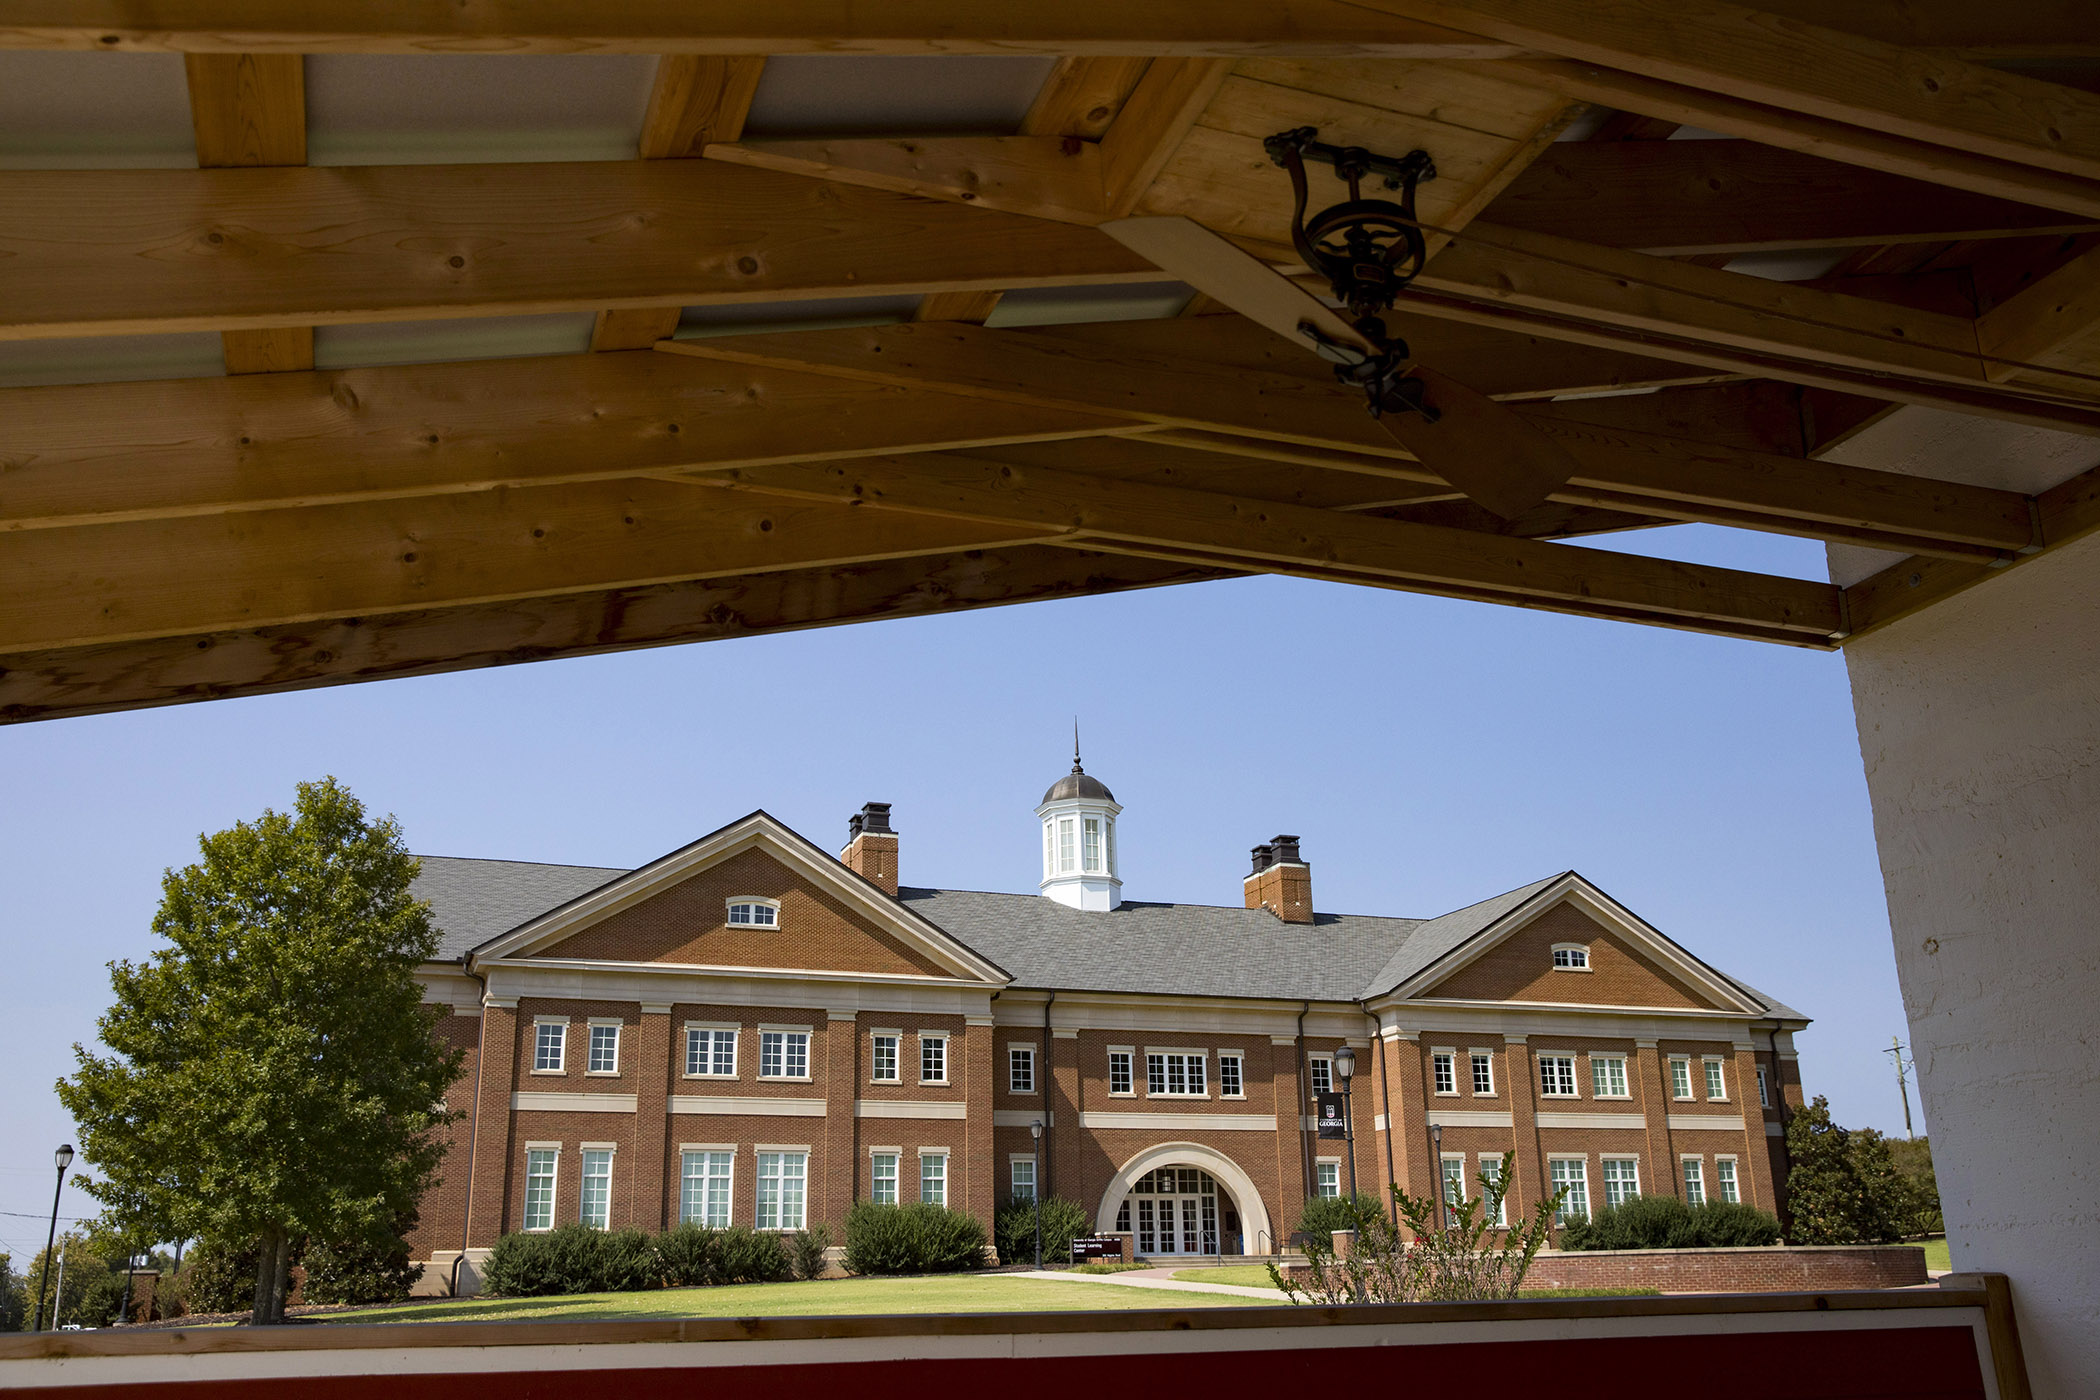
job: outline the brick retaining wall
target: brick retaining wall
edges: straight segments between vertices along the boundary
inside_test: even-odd
[[[1528,1288],[1654,1288],[1666,1293],[1757,1293],[1883,1289],[1927,1284],[1924,1250],[1916,1245],[1812,1246],[1575,1252],[1543,1251],[1535,1259],[1524,1284]]]

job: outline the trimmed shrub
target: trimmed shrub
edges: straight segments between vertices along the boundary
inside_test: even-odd
[[[822,1277],[828,1266],[827,1252],[832,1242],[828,1225],[819,1224],[811,1228],[797,1231],[783,1238],[784,1251],[794,1278],[806,1281]]]
[[[657,1237],[654,1245],[659,1271],[670,1286],[714,1286],[727,1284],[782,1281],[790,1277],[790,1258],[780,1237],[745,1227],[712,1228],[686,1222]]]
[[[962,1271],[982,1267],[987,1235],[981,1222],[968,1213],[926,1203],[903,1205],[878,1204],[864,1201],[854,1204],[846,1220],[845,1267],[852,1273],[866,1275],[920,1274]]]
[[[1000,1261],[1003,1265],[1033,1264],[1035,1257],[1036,1202],[1027,1198],[1010,1198],[997,1208],[994,1219],[994,1239]],[[1041,1201],[1042,1257],[1045,1263],[1070,1263],[1072,1239],[1093,1233],[1093,1222],[1084,1208],[1077,1203],[1054,1195]]]
[[[1559,1248],[1572,1251],[1745,1247],[1770,1245],[1779,1242],[1781,1231],[1776,1216],[1743,1203],[1711,1202],[1694,1208],[1675,1196],[1637,1196],[1617,1206],[1606,1206],[1587,1219],[1571,1219],[1560,1231]]]
[[[514,1233],[501,1237],[485,1262],[483,1275],[486,1292],[499,1296],[543,1296],[640,1290],[657,1286],[661,1277],[657,1248],[640,1230],[605,1231],[573,1221],[544,1234]]]
[[[1328,1242],[1333,1231],[1360,1229],[1362,1220],[1383,1218],[1386,1214],[1385,1206],[1374,1197],[1361,1193],[1355,1196],[1316,1197],[1308,1199],[1293,1233],[1310,1234],[1323,1244]]]

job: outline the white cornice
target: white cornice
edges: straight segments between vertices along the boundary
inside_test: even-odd
[[[508,960],[488,967],[490,1005],[502,1000],[514,1005],[519,997],[808,1009],[828,1017],[832,1011],[851,1009],[869,1013],[986,1016],[992,1011],[991,989],[983,984],[941,979],[869,982],[850,972],[825,979],[773,976],[750,968],[712,971],[670,969],[656,964],[605,964],[533,959]]]

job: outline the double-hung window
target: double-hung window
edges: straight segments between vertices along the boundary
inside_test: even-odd
[[[552,1229],[555,1200],[558,1149],[536,1148],[527,1151],[523,1228],[531,1232]]]
[[[567,1022],[563,1020],[541,1020],[535,1024],[535,1049],[533,1069],[537,1072],[561,1073],[564,1069]]]
[[[731,1222],[731,1208],[734,1153],[728,1150],[703,1149],[683,1151],[681,1155],[681,1173],[680,1222],[725,1229]]]
[[[899,1157],[896,1152],[877,1152],[872,1155],[870,1200],[875,1203],[894,1205],[898,1203],[898,1175]]]
[[[1011,1195],[1015,1201],[1033,1201],[1036,1196],[1036,1164],[1034,1158],[1015,1158],[1010,1161]]]
[[[688,1027],[686,1031],[686,1076],[736,1077],[736,1030],[724,1028]]]
[[[585,1148],[582,1152],[582,1177],[579,1218],[583,1224],[603,1229],[608,1227],[613,1150]]]
[[[1457,1094],[1455,1072],[1455,1053],[1447,1050],[1433,1051],[1432,1060],[1433,1092],[1439,1095],[1453,1095]]]
[[[1109,1073],[1109,1094],[1114,1095],[1130,1095],[1134,1093],[1133,1067],[1133,1052],[1128,1050],[1111,1050],[1108,1055]]]
[[[1673,1098],[1679,1100],[1691,1100],[1693,1096],[1692,1078],[1689,1059],[1685,1057],[1672,1057],[1669,1061]]]
[[[1756,1070],[1759,1101],[1761,1107],[1769,1108],[1771,1105],[1766,1068],[1762,1065],[1758,1065]]]
[[[1315,1195],[1322,1198],[1338,1198],[1340,1194],[1340,1164],[1335,1161],[1321,1161],[1316,1164]]]
[[[943,1153],[922,1153],[920,1157],[921,1173],[920,1199],[923,1203],[946,1206],[946,1196],[948,1155]]]
[[[1189,1053],[1147,1052],[1148,1095],[1189,1097],[1206,1095],[1206,1056],[1201,1052]]]
[[[1473,1095],[1478,1096],[1494,1096],[1495,1092],[1492,1053],[1476,1051],[1470,1055]]]
[[[1456,1209],[1466,1200],[1465,1161],[1463,1155],[1446,1155],[1441,1158],[1441,1174],[1445,1206]]]
[[[1316,1095],[1332,1092],[1332,1056],[1317,1055],[1309,1057],[1309,1074],[1311,1090]]]
[[[807,1161],[807,1153],[800,1151],[772,1151],[757,1153],[758,1174],[757,1187],[757,1228],[764,1230],[798,1230],[804,1228]]]
[[[1493,1199],[1495,1206],[1493,1223],[1499,1227],[1507,1227],[1508,1220],[1507,1199],[1503,1193],[1501,1179],[1502,1157],[1483,1154],[1479,1159],[1479,1171],[1487,1189],[1489,1198]]]
[[[1553,1158],[1550,1163],[1552,1185],[1556,1192],[1565,1188],[1566,1194],[1555,1217],[1555,1225],[1563,1224],[1570,1218],[1587,1218],[1590,1212],[1587,1189],[1586,1160],[1581,1158]]]
[[[1083,847],[1084,869],[1091,874],[1103,871],[1103,855],[1101,822],[1098,817],[1088,816],[1083,820]]]
[[[1244,1098],[1244,1081],[1243,1058],[1238,1054],[1220,1054],[1219,1090],[1222,1097],[1235,1098]]]
[[[592,1023],[589,1027],[587,1074],[612,1075],[618,1072],[620,1024]]]
[[[1740,1203],[1736,1161],[1732,1158],[1718,1158],[1716,1164],[1720,1195],[1722,1200],[1731,1203]]]
[[[900,1036],[895,1033],[877,1033],[872,1036],[871,1063],[871,1078],[872,1082],[891,1083],[900,1082],[899,1049]]]
[[[1577,1094],[1573,1056],[1546,1055],[1539,1058],[1541,1095],[1552,1097],[1573,1097]]]
[[[1685,1201],[1692,1206],[1704,1205],[1706,1198],[1702,1159],[1698,1157],[1684,1157],[1681,1165]]]
[[[1709,1101],[1725,1101],[1727,1097],[1724,1073],[1724,1062],[1719,1059],[1709,1058],[1704,1061],[1706,1096]]]
[[[1076,867],[1075,820],[1068,816],[1059,818],[1057,824],[1058,856],[1058,873],[1073,873]]]
[[[938,1084],[947,1082],[947,1037],[943,1034],[934,1034],[922,1032],[920,1036],[921,1062],[920,1083]]]
[[[1591,1058],[1593,1093],[1596,1097],[1623,1098],[1628,1096],[1626,1062],[1622,1056],[1598,1056]]]
[[[1602,1163],[1606,1207],[1622,1205],[1639,1194],[1638,1165],[1636,1160],[1628,1158],[1605,1158]]]
[[[1010,1092],[1017,1094],[1031,1094],[1035,1092],[1035,1052],[1033,1047],[1014,1046],[1009,1048]]]
[[[794,1031],[762,1031],[760,1038],[761,1057],[759,1075],[760,1079],[809,1079],[809,1033]]]

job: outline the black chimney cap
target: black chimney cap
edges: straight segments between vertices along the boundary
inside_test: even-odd
[[[1280,834],[1273,838],[1271,845],[1273,850],[1273,864],[1304,864],[1299,848],[1300,836]]]
[[[1259,875],[1273,863],[1273,847],[1269,844],[1262,844],[1251,847],[1252,867],[1250,875]]]
[[[893,834],[889,816],[892,804],[884,802],[867,802],[853,821],[859,824],[857,834],[862,831],[871,834]]]

